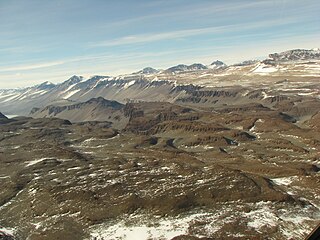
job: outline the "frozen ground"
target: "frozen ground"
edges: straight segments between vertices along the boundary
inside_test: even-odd
[[[312,230],[306,223],[320,218],[320,210],[310,205],[305,207],[299,206],[292,207],[286,204],[282,204],[276,205],[271,202],[259,202],[250,204],[246,204],[239,202],[234,203],[220,204],[215,211],[206,211],[202,210],[194,211],[179,216],[171,217],[164,217],[156,216],[145,213],[140,213],[122,216],[118,221],[114,221],[90,227],[90,240],[102,240],[106,239],[115,240],[147,240],[151,239],[164,240],[168,240],[180,235],[190,235],[200,237],[217,237],[227,235],[231,237],[248,236],[248,232],[255,233],[260,233],[267,230],[271,231],[278,229],[280,233],[271,235],[269,239],[302,239],[306,234]],[[229,224],[231,226],[239,225],[235,230],[226,228]],[[240,226],[247,226],[246,230]]]

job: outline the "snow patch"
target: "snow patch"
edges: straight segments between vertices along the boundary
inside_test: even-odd
[[[291,184],[297,177],[283,177],[281,178],[277,178],[271,179],[275,184],[279,185],[283,185],[287,186]]]
[[[206,213],[199,213],[177,218],[163,218],[157,217],[154,219],[147,220],[146,216],[142,215],[131,215],[116,223],[112,225],[107,225],[103,224],[94,226],[90,228],[91,235],[90,239],[103,240],[101,239],[116,240],[138,240],[161,239],[170,239],[177,236],[188,233],[189,223],[207,215]],[[128,224],[128,219],[134,223],[132,224]]]
[[[272,73],[278,71],[278,69],[274,67],[269,66],[264,64],[261,64],[259,65],[252,71],[253,73],[264,74]]]
[[[277,217],[268,206],[268,202],[258,202],[256,204],[258,208],[254,210],[244,214],[245,217],[250,219],[247,224],[248,226],[257,230],[258,231],[263,227],[267,226],[272,227],[277,226],[277,222],[278,218]]]
[[[64,96],[61,98],[65,99],[68,99],[69,98],[81,90],[82,89],[76,89],[78,90],[74,90],[68,93]]]
[[[14,228],[7,228],[0,226],[0,234],[2,231],[5,235],[14,236],[14,235],[16,231],[16,229]]]
[[[43,158],[39,159],[36,159],[28,162],[26,166],[31,166],[43,161],[48,159],[50,158]]]
[[[135,84],[136,81],[134,80],[131,81],[126,83],[123,87],[123,89],[126,89]]]

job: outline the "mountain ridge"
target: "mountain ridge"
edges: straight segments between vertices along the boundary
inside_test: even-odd
[[[280,82],[286,79],[305,79],[305,81],[310,81],[320,73],[320,62],[316,59],[319,50],[290,50],[277,54],[280,56],[284,56],[289,59],[295,59],[299,55],[303,60],[296,62],[296,60],[282,61],[278,62],[267,60],[262,61],[250,60],[237,64],[228,66],[221,61],[218,60],[211,63],[211,68],[202,64],[196,64],[186,65],[182,64],[172,67],[170,71],[164,70],[156,70],[150,67],[143,69],[146,71],[133,74],[123,75],[114,77],[110,76],[93,76],[87,79],[81,76],[73,76],[61,83],[54,84],[47,82],[30,87],[19,89],[0,89],[0,97],[1,111],[6,114],[15,115],[27,115],[33,107],[40,108],[49,105],[54,102],[60,102],[64,104],[72,104],[76,102],[84,102],[99,96],[123,103],[130,101],[167,101],[172,102],[189,95],[195,90],[188,91],[196,86],[202,88],[213,88],[228,87],[246,83],[238,79],[245,79],[250,82],[251,87],[257,87],[269,84]],[[289,85],[287,83],[285,87],[294,89],[294,84]],[[292,53],[295,57],[287,57]],[[313,59],[310,63],[309,55]]]

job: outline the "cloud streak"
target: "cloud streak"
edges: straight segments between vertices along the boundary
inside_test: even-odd
[[[166,40],[178,39],[188,37],[196,36],[206,34],[224,33],[234,31],[241,31],[250,30],[268,27],[274,26],[285,25],[293,23],[299,20],[295,18],[288,18],[286,19],[281,19],[281,21],[277,20],[270,20],[253,23],[238,24],[228,25],[213,27],[202,28],[198,28],[183,30],[172,31],[168,32],[156,33],[142,34],[125,36],[120,38],[104,41],[93,43],[89,45],[92,47],[108,47],[133,44],[153,42],[157,41]]]
[[[65,61],[57,61],[53,62],[40,63],[34,64],[23,65],[13,66],[9,66],[2,68],[0,68],[0,72],[20,71],[32,70],[46,68],[54,66],[62,65],[65,64]]]
[[[318,47],[319,20],[320,2],[316,0],[299,1],[295,0],[211,0],[165,0],[113,1],[102,1],[78,0],[58,1],[41,1],[37,0],[19,1],[1,1],[0,8],[0,87],[19,85],[27,86],[31,83],[40,82],[50,79],[63,80],[71,74],[122,74],[148,66],[165,68],[174,64],[198,62],[209,63],[216,58],[231,64],[235,62],[253,57],[264,56],[272,52],[296,48],[311,48]]]
[[[245,9],[249,9],[258,7],[262,8],[266,6],[270,5],[270,1],[255,1],[257,2],[237,3],[224,3],[217,6],[216,4],[212,3],[207,4],[203,4],[199,6],[196,5],[192,7],[188,6],[186,7],[182,6],[177,12],[176,9],[173,11],[160,12],[151,14],[147,14],[140,16],[126,19],[114,22],[108,23],[108,25],[102,25],[101,28],[112,28],[116,27],[136,24],[140,22],[148,21],[156,19],[170,18],[172,20],[179,18],[194,16],[200,16],[202,17],[211,14],[222,13],[226,11],[230,12],[239,11]],[[152,2],[149,2],[144,5],[149,5],[153,6],[156,5]],[[169,2],[168,1],[162,1],[161,4],[162,5]],[[171,4],[171,0],[169,3]]]

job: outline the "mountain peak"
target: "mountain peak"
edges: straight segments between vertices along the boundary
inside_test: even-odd
[[[83,78],[82,76],[73,75],[73,76],[69,78],[69,79],[64,82],[65,83],[69,84],[67,85],[72,85],[80,82],[84,79]]]
[[[190,66],[184,64],[180,64],[169,68],[165,71],[173,73],[178,72],[190,71],[199,70],[207,69],[208,68],[204,65],[200,63],[196,63],[189,65]]]
[[[208,66],[208,68],[213,69],[219,69],[226,68],[227,66],[225,63],[219,60],[217,60],[213,62]]]
[[[47,81],[45,82],[44,82],[38,85],[37,88],[38,89],[39,89],[43,90],[48,89],[52,88],[56,85],[48,81]]]
[[[221,62],[223,61],[217,60],[213,62],[209,65],[213,65],[220,66],[225,65],[225,63]]]
[[[188,66],[188,70],[201,70],[206,69],[208,68],[204,65],[200,63],[195,63],[193,64]]]
[[[151,74],[155,74],[159,72],[160,71],[151,67],[145,67],[145,68],[135,73],[136,74],[148,74],[146,75]]]

